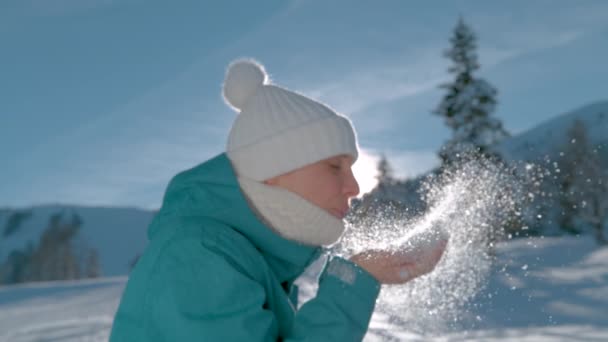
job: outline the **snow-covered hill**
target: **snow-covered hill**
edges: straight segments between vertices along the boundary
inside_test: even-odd
[[[63,213],[67,220],[74,214],[78,215],[82,221],[82,225],[76,238],[77,242],[98,251],[101,270],[101,275],[106,276],[127,275],[130,267],[130,263],[144,250],[147,241],[146,230],[155,212],[131,208],[113,208],[52,205],[13,210],[4,209],[0,214],[0,265],[12,251],[24,249],[29,243],[37,245],[42,233],[48,226],[49,220],[54,214]],[[23,217],[17,225],[13,225],[10,234],[5,234],[9,218],[18,212],[23,213]]]
[[[608,341],[608,247],[598,248],[592,240],[585,238],[557,238],[535,238],[514,240],[498,244],[496,264],[487,286],[462,314],[470,323],[448,332],[437,331],[415,332],[402,325],[390,321],[380,308],[373,316],[366,341],[474,341]],[[125,277],[69,282],[53,282],[0,287],[0,342],[59,341],[107,341],[113,317],[126,281]],[[312,274],[301,280],[301,299],[306,300],[314,294],[314,278]]]
[[[595,145],[602,145],[607,147],[603,150],[604,155],[608,154],[608,100],[588,105],[568,112],[504,141],[499,149],[508,159],[515,160],[534,160],[546,157],[555,159],[564,145],[569,142],[567,137],[567,133],[577,119],[586,125],[589,141]]]

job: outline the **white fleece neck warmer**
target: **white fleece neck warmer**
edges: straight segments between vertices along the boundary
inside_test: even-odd
[[[303,198],[287,190],[252,180],[245,177],[238,177],[240,187],[254,208],[264,221],[282,237],[308,245],[317,246],[326,246],[335,243],[340,237],[345,229],[344,222]]]

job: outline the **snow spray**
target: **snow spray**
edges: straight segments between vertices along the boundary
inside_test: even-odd
[[[446,170],[441,174],[428,177],[423,183],[421,194],[426,204],[426,209],[413,217],[404,218],[400,213],[404,211],[389,204],[369,215],[369,209],[364,219],[350,221],[348,231],[336,249],[339,253],[350,255],[369,249],[414,250],[428,250],[449,236],[447,247],[440,261],[432,272],[402,285],[384,286],[377,304],[376,313],[389,314],[391,323],[412,331],[423,332],[427,334],[438,333],[461,328],[463,324],[475,320],[467,306],[470,301],[483,287],[491,268],[493,243],[499,239],[504,227],[517,208],[516,199],[520,198],[521,187],[513,173],[504,166],[484,160],[470,160]]]

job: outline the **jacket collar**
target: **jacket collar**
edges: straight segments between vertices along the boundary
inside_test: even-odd
[[[148,233],[150,241],[164,230],[174,229],[174,225],[166,224],[166,219],[171,221],[182,216],[209,218],[222,222],[243,235],[261,252],[280,282],[291,282],[303,272],[305,268],[321,254],[321,248],[306,245],[283,238],[262,222],[250,207],[240,187],[231,164],[225,153],[223,153],[191,169],[181,172],[172,179],[167,188],[160,211],[155,220],[163,218],[164,223],[151,224]]]

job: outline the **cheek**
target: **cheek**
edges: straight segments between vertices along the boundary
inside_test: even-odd
[[[317,168],[313,168],[302,170],[301,172],[295,173],[286,178],[289,182],[287,188],[319,207],[325,209],[329,209],[341,206],[343,201],[342,190],[342,183],[343,179],[340,174],[337,174],[323,165],[321,165]]]
[[[322,207],[327,208],[331,207],[336,198],[341,195],[341,184],[339,178],[334,175],[323,177],[318,177],[315,182],[315,191],[310,195],[314,198],[313,202],[318,205]]]

